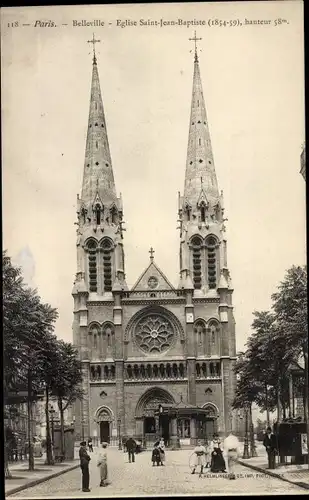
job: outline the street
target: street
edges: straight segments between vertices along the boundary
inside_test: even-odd
[[[147,451],[137,455],[135,463],[128,463],[128,455],[112,447],[108,451],[108,473],[110,484],[106,487],[99,487],[99,470],[96,465],[97,461],[97,449],[91,454],[90,471],[90,493],[82,493],[81,488],[81,472],[79,468],[16,494],[10,498],[84,497],[138,496],[183,495],[189,494],[208,495],[230,494],[235,495],[253,494],[257,495],[268,494],[308,494],[308,491],[278,479],[259,473],[237,464],[235,470],[238,477],[234,480],[230,480],[223,475],[216,475],[207,473],[200,479],[198,474],[192,475],[189,466],[189,457],[192,450],[166,451],[166,465],[161,467],[152,467],[151,458],[151,452]]]

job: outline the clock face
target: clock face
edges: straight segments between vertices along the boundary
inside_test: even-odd
[[[194,322],[194,318],[193,313],[187,313],[186,315],[186,319],[187,323],[192,323]]]

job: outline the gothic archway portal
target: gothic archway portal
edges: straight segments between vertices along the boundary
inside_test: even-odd
[[[112,428],[112,415],[111,415],[109,410],[105,408],[102,408],[99,412],[99,413],[97,417],[97,423],[99,424],[100,436],[100,443],[105,442],[110,443],[111,432]]]
[[[160,404],[163,405],[171,405],[175,403],[174,398],[166,391],[160,388],[154,388],[147,391],[140,399],[136,408],[137,434],[142,434],[147,446],[152,444],[159,436],[163,437],[166,444],[168,446],[170,431],[170,419],[168,415],[155,415],[156,410],[158,410]]]
[[[197,435],[198,438],[204,439],[206,438],[208,442],[212,440],[214,435],[218,430],[218,410],[216,406],[210,403],[206,403],[203,408],[208,410],[206,415],[200,420],[198,424]]]

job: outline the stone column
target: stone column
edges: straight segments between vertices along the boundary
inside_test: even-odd
[[[155,431],[157,436],[160,436],[160,430],[159,419],[159,415],[155,415]]]
[[[172,417],[171,422],[171,434],[170,441],[172,450],[173,449],[178,449],[179,447],[179,442],[177,432],[177,419],[176,417]]]
[[[191,416],[190,421],[190,444],[196,446],[197,439],[196,436],[196,420],[194,416]]]

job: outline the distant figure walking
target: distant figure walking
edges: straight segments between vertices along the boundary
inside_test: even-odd
[[[265,446],[268,456],[268,468],[271,469],[275,469],[275,459],[277,452],[277,440],[275,434],[272,432],[271,427],[267,427],[266,433],[263,440],[263,445]]]
[[[201,440],[198,440],[197,445],[194,449],[192,455],[191,453],[190,460],[192,456],[192,466],[193,466],[191,474],[195,474],[195,471],[198,466],[200,470],[199,476],[201,477],[203,470],[206,465],[206,459],[207,451],[205,447],[202,444]]]
[[[104,487],[107,486],[108,469],[107,464],[107,457],[108,459],[107,452],[107,444],[108,443],[104,442],[102,444],[102,448],[99,452],[98,460],[97,465],[100,469],[100,486]]]
[[[131,437],[129,437],[129,438],[126,442],[126,447],[128,454],[129,463],[134,462],[135,462],[135,458],[136,444],[135,440]]]
[[[234,466],[236,462],[236,460],[240,454],[240,446],[238,438],[237,438],[231,431],[224,441],[224,450],[226,458],[227,470],[227,471],[229,475],[229,479],[235,479],[236,477],[234,471]]]
[[[80,444],[79,456],[80,460],[80,465],[82,473],[82,491],[85,492],[90,492],[89,485],[90,478],[89,471],[89,462],[91,459],[87,451],[86,445],[86,441],[82,441]]]
[[[88,441],[88,446],[89,452],[93,452],[93,449],[92,438],[89,438]]]

